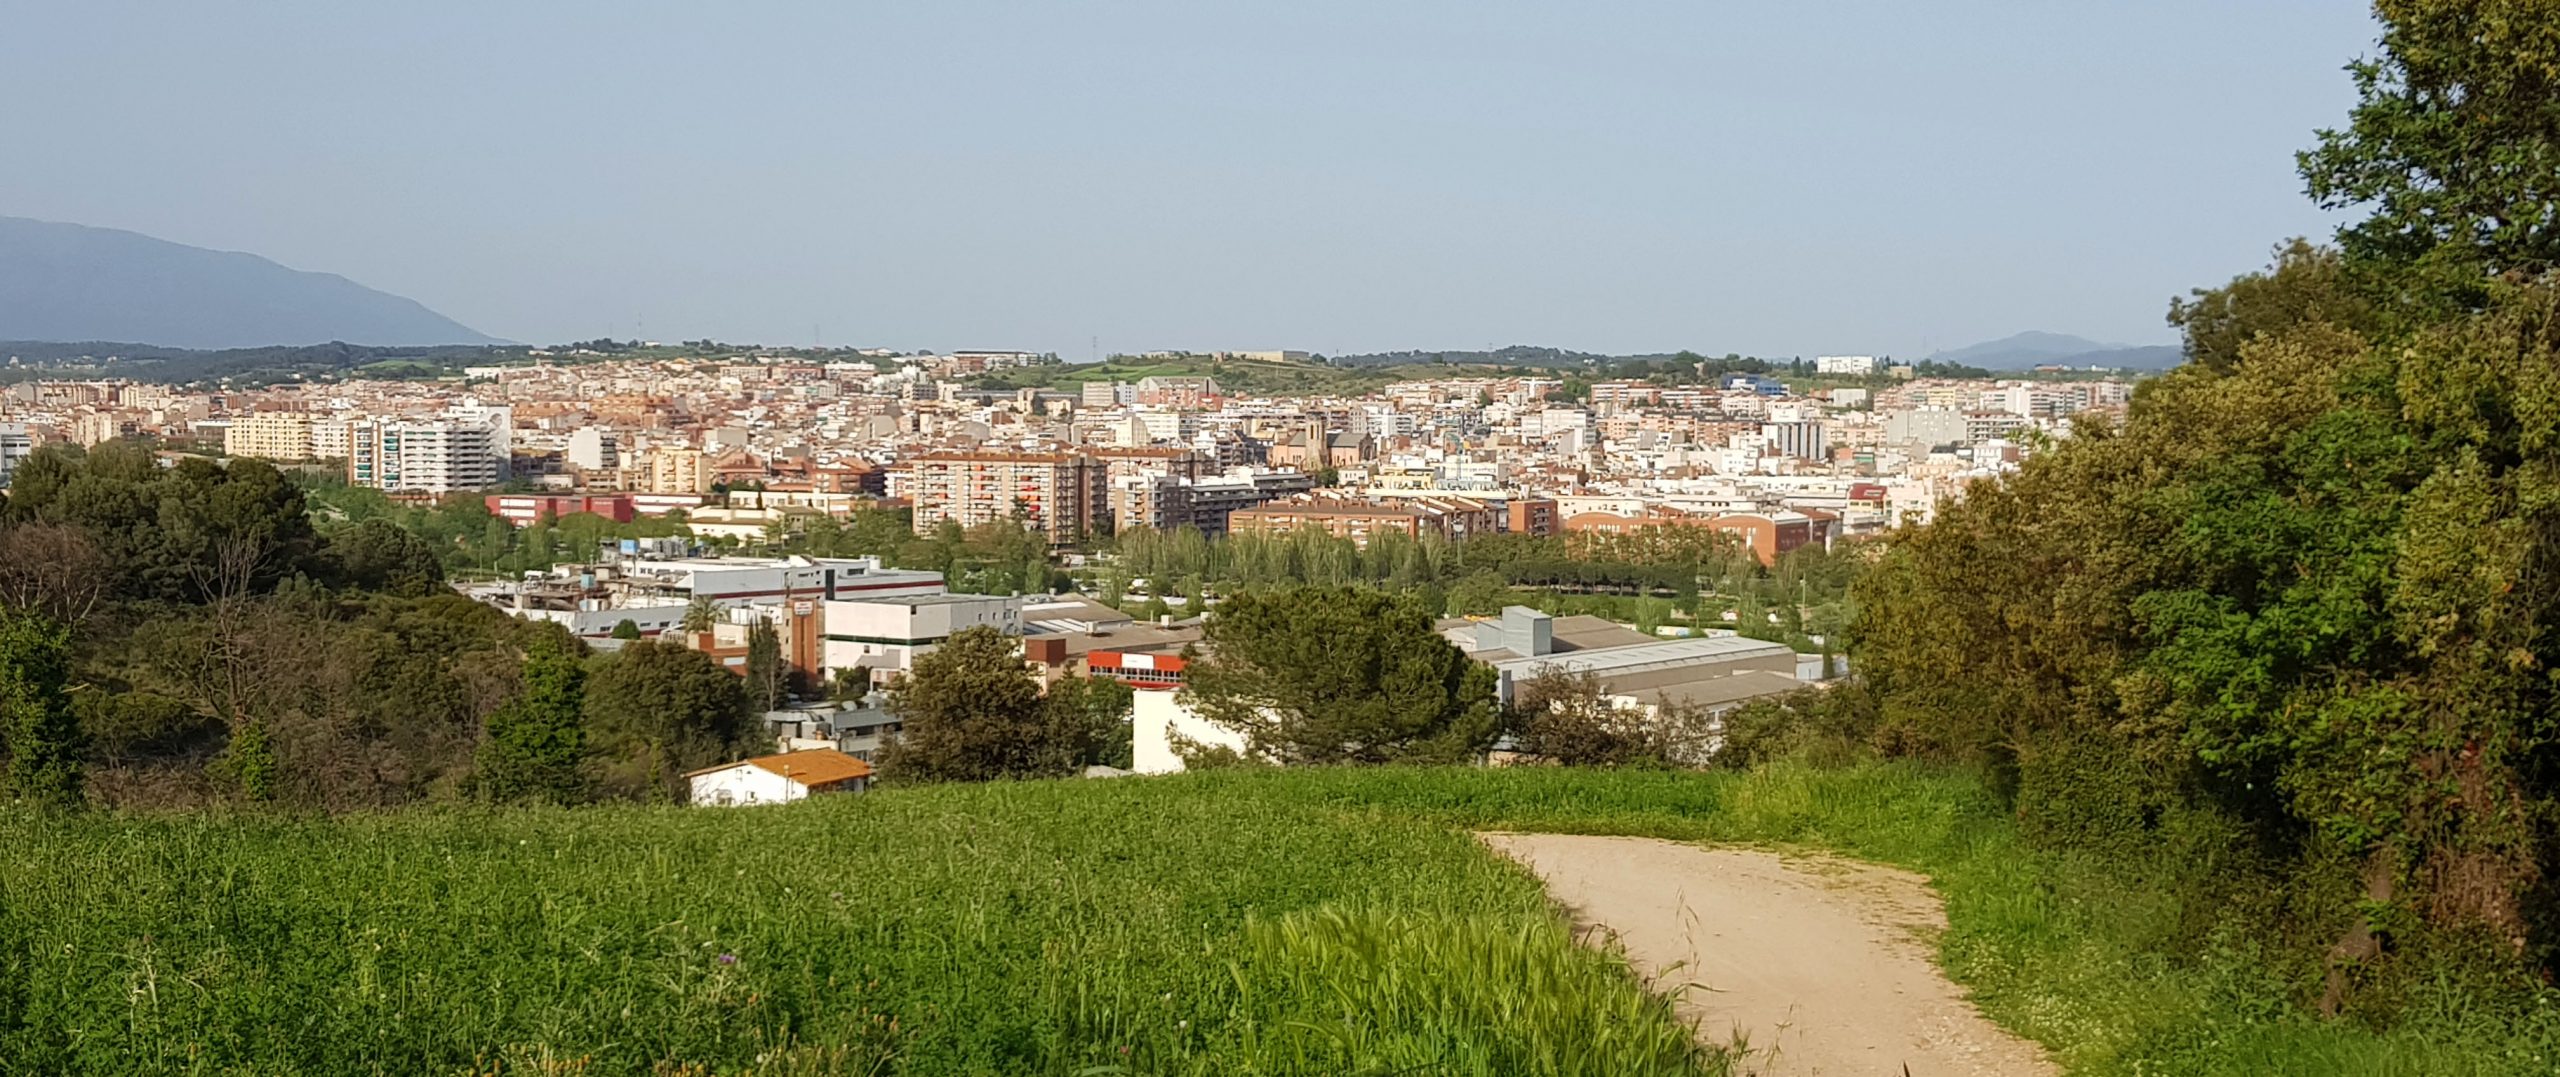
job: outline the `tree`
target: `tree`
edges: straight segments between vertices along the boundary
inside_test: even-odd
[[[1126,770],[1133,766],[1133,740],[1132,713],[1135,691],[1124,682],[1104,677],[1066,677],[1051,685],[1042,705],[1047,713],[1045,727],[1071,747],[1073,767],[1100,765]]]
[[[707,596],[697,595],[688,601],[680,622],[682,630],[689,634],[698,634],[712,631],[721,619],[721,611],[717,603]]]
[[[778,632],[770,621],[759,618],[749,629],[745,673],[745,686],[752,707],[760,714],[780,709],[788,702],[791,670],[782,654]]]
[[[420,598],[439,589],[445,577],[443,567],[434,548],[405,528],[385,519],[370,519],[333,534],[327,540],[326,553],[336,581],[340,586]]]
[[[1206,625],[1205,653],[1190,665],[1184,697],[1209,721],[1244,734],[1255,752],[1282,763],[1370,763],[1468,759],[1480,753],[1501,730],[1490,669],[1473,662],[1437,634],[1434,614],[1407,597],[1367,589],[1303,587],[1229,596]]]
[[[1473,573],[1461,579],[1448,590],[1445,606],[1446,613],[1452,616],[1487,616],[1498,614],[1508,602],[1510,593],[1500,577],[1489,571]]]
[[[2172,300],[2168,322],[2184,331],[2186,356],[2196,365],[2223,371],[2238,362],[2242,346],[2262,335],[2278,334],[2297,326],[2325,324],[2367,330],[2374,325],[2374,306],[2350,281],[2345,260],[2337,250],[2296,239],[2278,249],[2268,270],[2243,275],[2216,289],[2195,289],[2188,300]]]
[[[641,630],[635,621],[629,618],[618,620],[610,632],[612,639],[627,641],[638,640],[642,638]]]
[[[68,626],[85,621],[107,595],[114,573],[98,546],[83,529],[63,524],[26,523],[0,529],[0,605],[37,611]]]
[[[2359,97],[2345,128],[2320,131],[2318,146],[2299,155],[2299,165],[2312,198],[2327,209],[2369,207],[2371,215],[2340,230],[2348,257],[2378,269],[2385,290],[2403,296],[2438,288],[2459,307],[2476,308],[2486,301],[2485,283],[2501,275],[2527,281],[2560,267],[2560,217],[2551,210],[2560,195],[2560,47],[2560,5],[2548,0],[2379,0],[2375,7],[2384,24],[2381,55],[2349,65]]]
[[[1052,707],[1042,700],[1039,683],[1022,658],[1013,639],[991,627],[979,626],[956,632],[932,651],[917,658],[911,670],[891,685],[886,709],[900,719],[900,733],[883,749],[881,777],[894,781],[981,781],[1002,778],[1054,777],[1072,773],[1092,750],[1090,711]]]
[[[1512,720],[1518,749],[1543,761],[1572,766],[1699,766],[1707,762],[1715,725],[1701,710],[1659,701],[1652,707],[1619,704],[1590,672],[1543,668],[1515,688]]]
[[[84,743],[81,730],[66,697],[71,655],[70,634],[64,626],[38,613],[0,608],[0,736],[8,754],[9,791],[20,799],[52,807],[77,807],[82,798]]]
[[[566,640],[545,635],[527,650],[522,669],[523,688],[519,695],[490,715],[476,758],[475,783],[479,796],[498,802],[541,802],[572,805],[587,797],[583,716],[585,673]]]
[[[677,799],[681,794],[683,772],[722,761],[755,741],[755,729],[748,720],[746,695],[740,679],[703,653],[672,643],[642,639],[596,662],[587,672],[584,712],[590,737],[607,763],[608,777],[621,791],[654,799]]]

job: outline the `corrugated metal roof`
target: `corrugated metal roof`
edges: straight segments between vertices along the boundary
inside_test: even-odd
[[[1787,645],[1735,636],[1687,638],[1650,643],[1506,659],[1491,663],[1498,671],[1523,679],[1536,676],[1543,666],[1566,672],[1630,672],[1651,668],[1664,668],[1751,657],[1785,655],[1792,661],[1793,652]]]

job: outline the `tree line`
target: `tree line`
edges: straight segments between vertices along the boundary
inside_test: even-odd
[[[2190,361],[2143,386],[2121,430],[2093,424],[1894,542],[1856,589],[1858,655],[1876,698],[1878,743],[1984,764],[2029,831],[2060,844],[2218,865],[2201,903],[2225,910],[2324,1011],[2388,1011],[2400,988],[2480,953],[2513,968],[2550,968],[2560,934],[2560,711],[2560,383],[2560,108],[2560,44],[2547,3],[2383,1],[2382,50],[2351,67],[2360,97],[2351,117],[2299,158],[2308,189],[2325,207],[2363,211],[2329,246],[2292,242],[2265,268],[2173,304]]]
[[[89,450],[49,445],[22,463],[0,513],[0,740],[13,797],[62,804],[188,806],[235,800],[345,809],[429,800],[666,798],[683,772],[762,742],[742,680],[691,649],[645,642],[597,655],[556,626],[520,621],[449,590],[438,541],[381,518],[316,522],[301,488],[263,461],[183,459],[167,467],[140,445],[108,443]]]
[[[1655,628],[1686,618],[1694,626],[1732,625],[1740,633],[1816,651],[1846,630],[1850,587],[1866,560],[1858,549],[1798,548],[1766,567],[1734,537],[1700,527],[1652,526],[1621,533],[1586,531],[1554,535],[1499,533],[1452,542],[1435,535],[1373,534],[1365,545],[1312,528],[1283,533],[1242,532],[1211,539],[1189,526],[1166,532],[1135,528],[1113,537],[1090,584],[1101,602],[1151,615],[1172,610],[1158,599],[1182,595],[1187,611],[1201,610],[1207,594],[1297,586],[1367,586],[1408,593],[1437,615],[1486,616],[1518,603],[1556,612],[1590,612]]]

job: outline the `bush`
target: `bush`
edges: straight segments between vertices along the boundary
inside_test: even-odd
[[[1711,758],[1716,723],[1704,709],[1666,702],[1621,706],[1603,690],[1596,676],[1589,672],[1565,672],[1549,668],[1516,687],[1511,717],[1517,749],[1544,762],[1570,766],[1704,766]]]

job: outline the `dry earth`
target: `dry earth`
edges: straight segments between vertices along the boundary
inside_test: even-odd
[[[1486,834],[1483,841],[1531,868],[1587,932],[1617,939],[1636,970],[1660,990],[1676,992],[1681,1008],[1711,1043],[1745,1037],[1750,1055],[1735,1073],[1779,1077],[1902,1077],[1991,1077],[2043,1077],[2059,1072],[2036,1045],[1999,1029],[1982,1017],[1932,962],[1933,939],[1944,927],[1942,906],[1923,878],[1903,871],[1838,859],[1785,857],[1759,850],[1709,848],[1652,839],[1562,835]]]

